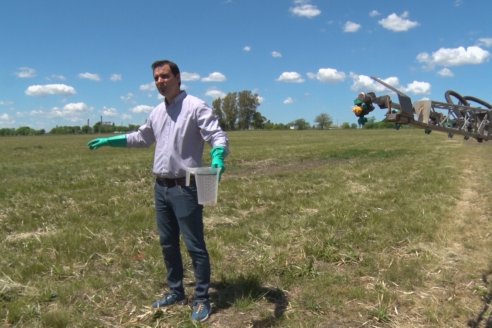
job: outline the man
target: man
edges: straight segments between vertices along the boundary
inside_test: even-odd
[[[211,313],[208,289],[210,285],[210,261],[204,238],[203,215],[203,206],[198,204],[196,187],[193,182],[190,186],[185,186],[186,168],[202,166],[202,157],[205,141],[211,145],[212,166],[220,168],[220,175],[225,170],[224,159],[228,153],[228,140],[211,108],[203,101],[181,90],[180,70],[176,64],[168,60],[161,60],[153,63],[152,67],[155,84],[164,101],[152,110],[146,123],[135,132],[108,138],[97,138],[88,143],[89,149],[96,149],[102,146],[131,147],[147,147],[155,143],[153,173],[156,177],[154,190],[157,227],[165,265],[167,270],[167,280],[169,292],[151,305],[155,308],[187,303],[183,283],[183,265],[180,250],[180,234],[182,235],[192,261],[196,283],[194,294],[192,321],[205,321]]]

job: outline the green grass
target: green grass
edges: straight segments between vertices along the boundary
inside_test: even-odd
[[[413,326],[461,327],[478,314],[483,303],[477,290],[487,290],[479,278],[491,266],[490,243],[492,171],[487,169],[492,158],[491,144],[457,139],[448,140],[445,134],[426,135],[420,130],[254,131],[230,133],[231,151],[219,190],[219,205],[205,208],[206,233],[213,271],[211,297],[216,309],[206,326],[223,327],[310,327],[399,326],[403,323]],[[41,137],[6,137],[0,139],[0,321],[6,327],[191,327],[189,307],[153,312],[148,305],[165,290],[165,274],[154,225],[152,163],[153,149],[105,148],[90,152],[85,145],[91,136],[45,136]],[[192,296],[193,278],[190,259],[185,255],[187,292]],[[479,219],[479,229],[473,224],[466,222]],[[459,290],[459,300],[452,297]]]

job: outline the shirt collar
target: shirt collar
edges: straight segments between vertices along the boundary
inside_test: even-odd
[[[182,90],[181,90],[179,94],[169,103],[168,103],[166,99],[164,100],[167,107],[168,106],[172,106],[183,99],[184,99],[186,95],[186,91]]]

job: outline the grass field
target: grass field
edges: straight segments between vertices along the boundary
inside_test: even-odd
[[[212,262],[212,298],[214,313],[202,327],[463,327],[484,327],[492,312],[487,306],[492,294],[492,143],[449,138],[441,133],[424,134],[422,130],[392,130],[268,131],[233,132],[229,134],[232,153],[226,160],[227,170],[220,185],[218,206],[205,208],[206,237]],[[7,327],[194,327],[189,318],[191,311],[187,305],[154,312],[149,305],[165,291],[165,274],[154,223],[152,166],[153,149],[105,148],[90,152],[85,145],[92,136],[0,137],[0,325]],[[187,296],[193,295],[193,277],[190,259],[185,257]]]

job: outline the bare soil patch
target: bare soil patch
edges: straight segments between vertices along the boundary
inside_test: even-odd
[[[419,246],[432,254],[437,260],[427,272],[425,285],[412,291],[401,291],[401,302],[405,304],[406,310],[401,309],[399,314],[394,316],[391,327],[482,327],[487,328],[491,327],[491,313],[483,310],[488,307],[484,296],[492,290],[490,285],[492,278],[489,253],[492,246],[492,223],[488,206],[484,206],[488,200],[488,192],[484,192],[483,183],[480,175],[472,169],[465,169],[460,182],[462,192],[454,208],[450,211],[451,216],[443,221],[437,243]]]

